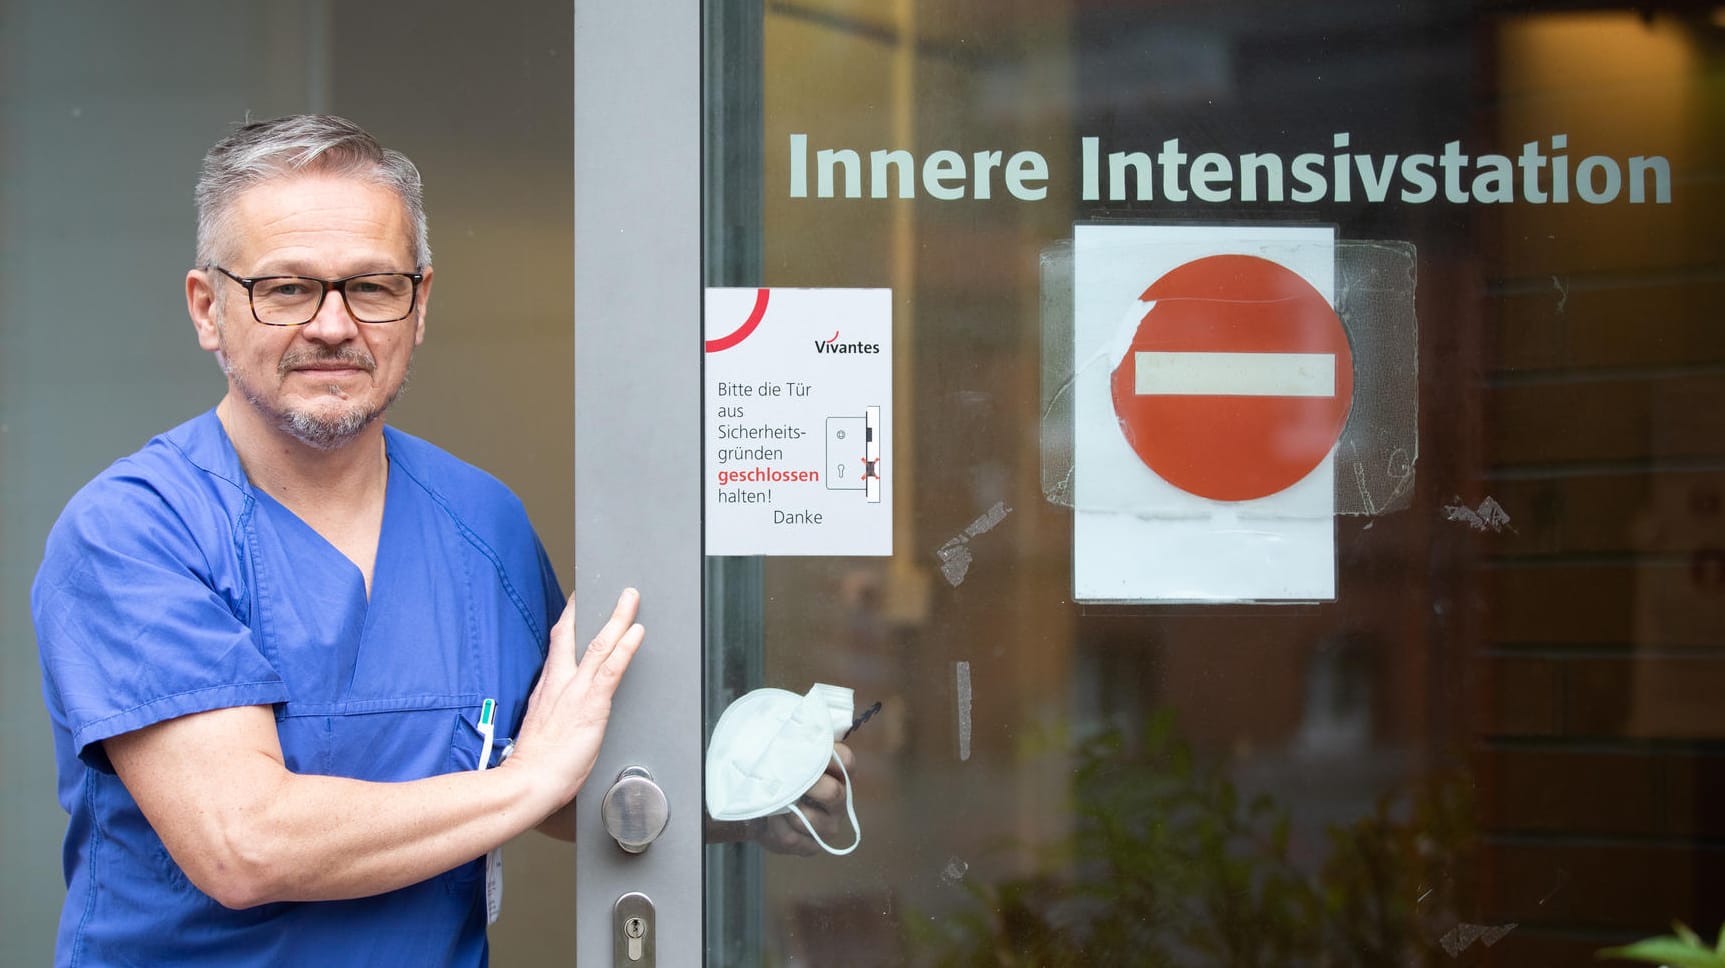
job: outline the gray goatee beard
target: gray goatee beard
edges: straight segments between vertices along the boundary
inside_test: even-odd
[[[363,409],[351,408],[330,418],[299,410],[277,410],[249,381],[232,379],[232,366],[224,353],[219,355],[220,365],[230,382],[255,409],[273,420],[277,428],[310,447],[326,452],[335,450],[352,440],[369,425],[380,418],[408,386],[412,372],[411,357],[401,383],[378,407]],[[282,377],[308,362],[339,362],[352,365],[368,373],[375,372],[375,361],[363,353],[339,350],[334,352],[290,354],[278,364],[278,376]],[[346,400],[348,394],[333,382],[326,388],[331,395]]]
[[[353,439],[367,426],[382,415],[392,398],[383,407],[373,410],[350,410],[333,418],[325,419],[302,411],[290,410],[277,415],[277,427],[312,448],[324,451],[333,451]]]

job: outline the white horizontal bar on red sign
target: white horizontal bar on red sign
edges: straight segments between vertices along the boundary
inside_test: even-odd
[[[1331,354],[1189,352],[1163,352],[1139,351],[1135,354],[1135,392],[1139,395],[1202,395],[1335,397],[1335,356]]]

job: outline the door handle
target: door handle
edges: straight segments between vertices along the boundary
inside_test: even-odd
[[[641,853],[658,837],[668,823],[669,805],[665,794],[646,769],[638,766],[631,766],[622,771],[601,800],[601,814],[607,832],[626,853]]]

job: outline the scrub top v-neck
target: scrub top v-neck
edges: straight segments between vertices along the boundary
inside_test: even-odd
[[[370,597],[354,563],[283,505],[250,485],[213,411],[164,434],[81,490],[56,525],[34,596],[44,662],[44,691],[54,720],[62,802],[71,816],[65,852],[69,897],[60,937],[61,963],[356,964],[482,964],[486,961],[481,860],[387,895],[349,901],[269,904],[237,913],[223,908],[187,882],[106,762],[99,740],[173,717],[225,706],[272,705],[289,770],[377,781],[403,781],[477,767],[481,740],[474,724],[484,699],[497,700],[497,736],[513,736],[562,599],[554,574],[518,500],[492,477],[409,435],[386,428],[389,476]]]

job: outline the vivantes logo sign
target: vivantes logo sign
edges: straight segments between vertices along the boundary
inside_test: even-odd
[[[863,341],[855,341],[843,343],[839,342],[840,332],[835,330],[833,336],[826,340],[814,340],[813,344],[816,354],[877,354],[881,352],[880,344]]]

